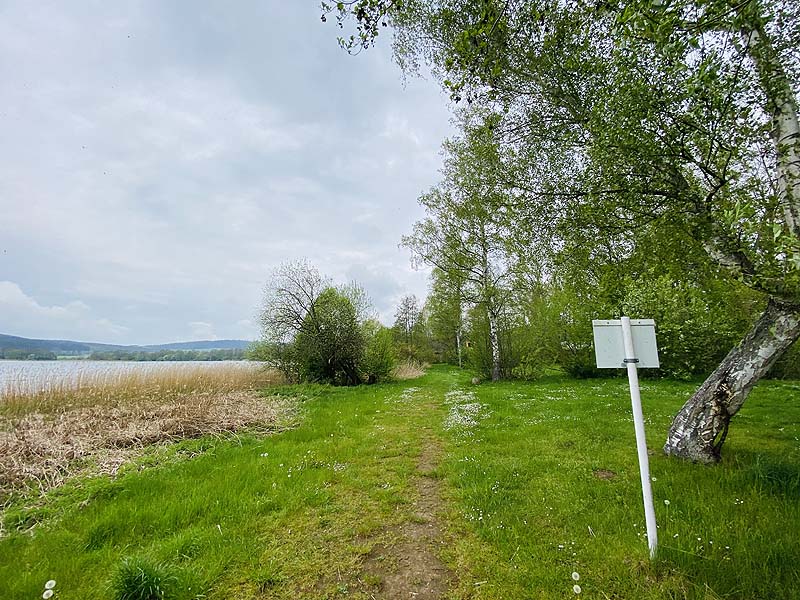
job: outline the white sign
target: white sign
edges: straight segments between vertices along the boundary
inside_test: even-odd
[[[622,324],[621,320],[592,320],[597,368],[626,368]],[[655,322],[651,319],[630,319],[631,331],[635,356],[638,361],[635,365],[639,368],[656,368],[660,367],[656,343]]]
[[[643,416],[638,380],[637,367],[659,367],[655,335],[655,324],[653,320],[632,320],[624,316],[619,320],[593,320],[593,326],[597,368],[626,368],[629,380],[632,409],[640,471],[648,544],[651,559],[655,557],[657,546],[657,528],[654,509]]]

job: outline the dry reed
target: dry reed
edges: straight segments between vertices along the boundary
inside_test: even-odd
[[[391,375],[393,379],[400,380],[408,380],[417,378],[425,374],[425,369],[430,365],[423,364],[413,360],[407,360],[395,366],[392,371]]]
[[[112,375],[100,373],[77,382],[67,382],[32,394],[11,386],[6,387],[6,395],[0,398],[0,508],[8,505],[15,495],[35,489],[42,493],[59,485],[72,475],[94,473],[114,474],[145,445],[209,434],[233,433],[245,427],[275,430],[289,426],[296,418],[296,404],[287,398],[261,398],[255,390],[283,381],[277,372],[255,368],[251,365],[228,365],[217,368],[176,365],[154,371],[116,373]]]
[[[77,372],[73,377],[56,376],[50,380],[39,382],[34,390],[30,381],[11,375],[0,389],[0,413],[10,417],[19,416],[34,412],[41,413],[54,413],[78,407],[104,406],[108,407],[129,406],[132,402],[137,404],[159,402],[187,394],[206,393],[221,393],[233,391],[261,389],[284,381],[282,375],[274,369],[267,369],[251,363],[230,363],[220,362],[198,365],[194,363],[177,363],[149,364],[147,368],[140,368],[128,370],[103,369]]]

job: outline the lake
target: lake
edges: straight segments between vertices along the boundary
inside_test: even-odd
[[[199,369],[217,370],[248,365],[255,369],[260,368],[260,364],[247,361],[105,361],[79,360],[35,361],[0,360],[0,396],[10,387],[18,391],[39,391],[55,386],[62,386],[66,384],[77,386],[84,379],[100,375],[105,379],[112,379],[118,375],[132,372],[145,373],[155,373],[165,370],[191,370],[195,372]]]

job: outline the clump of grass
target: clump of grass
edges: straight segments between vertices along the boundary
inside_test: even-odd
[[[114,367],[106,369],[78,370],[74,376],[57,375],[48,380],[32,382],[19,375],[8,377],[0,391],[0,414],[12,417],[34,413],[47,413],[62,412],[71,408],[101,406],[124,406],[159,403],[167,399],[190,394],[224,393],[234,391],[262,389],[267,386],[283,383],[284,379],[277,370],[263,367],[256,364],[222,362],[202,365],[177,363],[155,364],[124,371]]]
[[[124,560],[115,573],[110,586],[116,600],[167,600],[172,597],[172,590],[178,585],[178,579],[166,565],[155,564],[140,558],[130,558]]]
[[[406,380],[418,378],[425,374],[425,370],[430,366],[413,360],[407,360],[397,364],[393,369],[391,375],[394,380]]]
[[[253,580],[256,586],[256,589],[262,594],[273,588],[277,587],[282,584],[285,579],[279,568],[270,563],[269,565],[265,565],[255,573]]]

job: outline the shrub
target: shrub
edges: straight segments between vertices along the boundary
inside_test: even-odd
[[[662,275],[645,282],[628,282],[623,308],[631,318],[655,318],[659,355],[661,366],[660,372],[671,377],[686,378],[696,375],[705,375],[713,371],[733,346],[740,341],[750,322],[754,301],[752,294],[741,293],[728,289],[716,289],[712,284],[702,287],[696,283],[675,281],[670,276]]]
[[[389,379],[396,360],[394,351],[392,331],[375,320],[368,320],[362,327],[366,341],[366,346],[361,368],[367,381],[376,382]]]
[[[319,381],[347,385],[352,385],[360,383],[359,367],[364,356],[365,342],[354,304],[346,295],[333,287],[324,290],[314,303],[294,341],[294,346],[301,379],[309,381]]]
[[[360,371],[365,349],[365,338],[361,328],[370,309],[368,297],[356,283],[335,287],[312,266],[305,262],[284,264],[276,270],[266,291],[261,317],[264,338],[254,351],[258,356],[274,365],[291,381],[326,382],[336,384],[353,385],[361,382]]]

